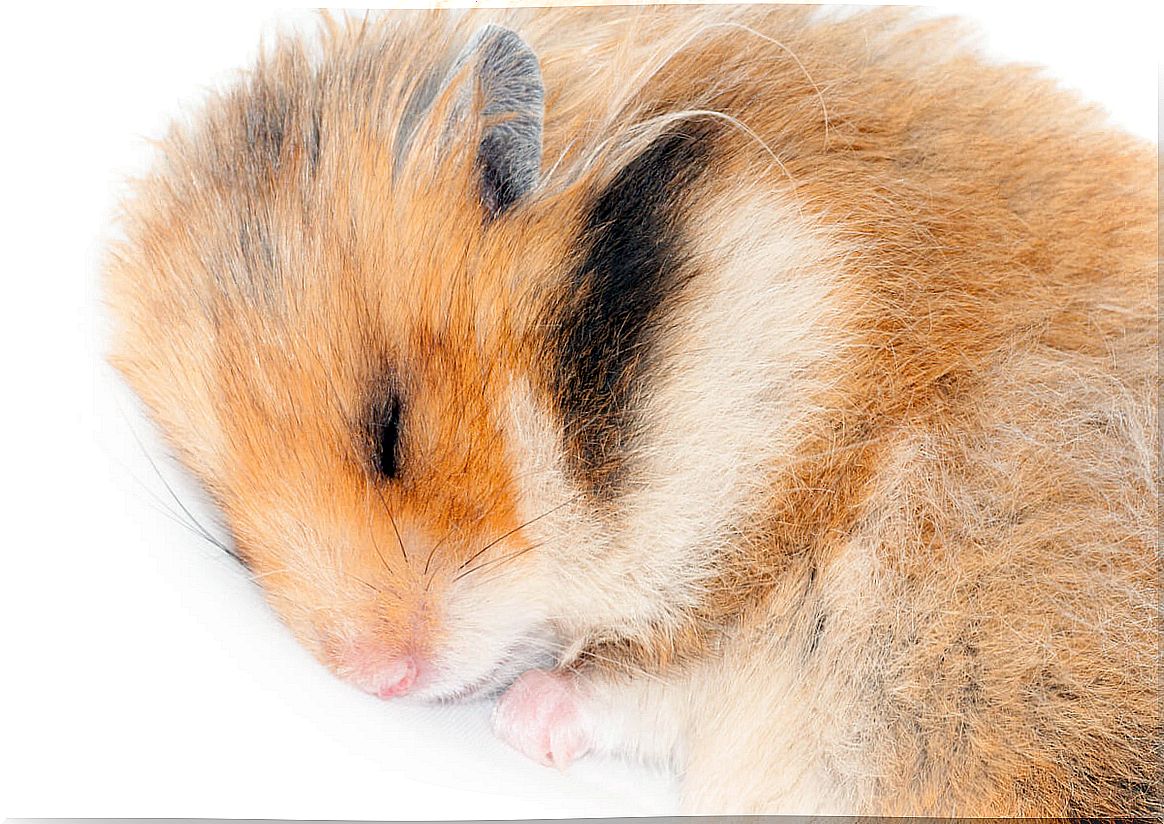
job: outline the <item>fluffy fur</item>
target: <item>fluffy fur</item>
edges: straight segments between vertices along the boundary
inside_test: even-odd
[[[986,65],[961,46],[957,27],[885,10],[832,19],[804,7],[610,8],[408,13],[325,25],[317,43],[284,38],[238,86],[211,99],[194,125],[174,128],[126,211],[126,236],[108,266],[108,297],[117,323],[112,358],[225,513],[240,554],[290,628],[327,666],[364,687],[442,699],[490,693],[532,668],[501,700],[498,731],[543,760],[560,762],[592,749],[666,761],[682,770],[688,811],[1069,816],[1161,813],[1155,154],[1029,68]],[[518,33],[491,33],[499,51],[474,64],[474,36],[488,22]],[[387,436],[384,411],[400,413]]]

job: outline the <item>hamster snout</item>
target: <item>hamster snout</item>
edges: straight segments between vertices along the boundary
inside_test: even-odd
[[[341,675],[354,685],[373,695],[386,699],[404,695],[410,692],[418,678],[419,669],[416,657],[410,654],[401,654],[373,645],[354,646],[347,654],[339,667]]]
[[[454,603],[451,620],[443,619],[404,641],[399,641],[401,627],[379,626],[379,633],[365,631],[356,641],[324,643],[321,657],[337,676],[366,693],[385,699],[407,697],[429,702],[482,697],[495,693],[512,683],[520,674],[532,668],[553,666],[557,661],[553,652],[559,645],[550,631],[540,626],[524,630],[504,622],[491,627],[481,621],[458,619]]]

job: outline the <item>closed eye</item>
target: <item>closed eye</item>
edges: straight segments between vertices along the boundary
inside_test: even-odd
[[[373,451],[373,463],[378,474],[387,479],[394,479],[398,477],[400,469],[400,444],[402,405],[399,397],[393,394],[383,406],[374,420],[372,429]]]

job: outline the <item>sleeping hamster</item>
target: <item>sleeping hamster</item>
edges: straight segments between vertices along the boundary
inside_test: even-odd
[[[324,19],[317,40],[282,39],[239,85],[213,98],[193,125],[174,127],[125,210],[125,240],[110,257],[106,291],[116,324],[112,359],[225,515],[239,556],[298,639],[340,677],[376,695],[440,701],[497,696],[496,732],[535,759],[560,766],[589,753],[615,753],[669,764],[681,772],[687,811],[1051,816],[1160,814],[1161,732],[1159,676],[1156,165],[1154,148],[1106,128],[1101,116],[1029,69],[987,66],[960,45],[957,28],[888,9],[827,18],[804,6],[675,7],[396,13],[352,22]]]

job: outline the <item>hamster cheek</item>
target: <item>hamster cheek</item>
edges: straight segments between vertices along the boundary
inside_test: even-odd
[[[542,670],[530,670],[525,673],[502,695],[492,715],[492,726],[497,735],[520,752],[546,766],[566,767],[574,760],[588,753],[594,746],[593,724],[587,716],[574,678],[570,675]]]

